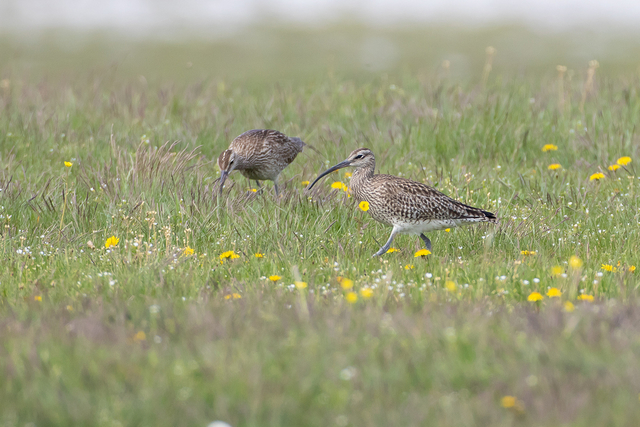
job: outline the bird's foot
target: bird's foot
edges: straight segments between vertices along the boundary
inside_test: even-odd
[[[395,227],[394,228],[387,242],[381,247],[379,251],[374,254],[373,257],[375,257],[383,254],[387,252],[391,246],[392,243],[395,235],[397,234],[397,231]]]
[[[388,249],[385,249],[384,247],[379,250],[379,251],[372,255],[372,259],[373,258],[377,257],[387,252]]]

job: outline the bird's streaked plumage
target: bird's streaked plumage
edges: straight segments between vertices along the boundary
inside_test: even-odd
[[[218,165],[221,171],[220,186],[221,193],[226,179],[232,171],[237,170],[244,176],[251,180],[255,180],[259,187],[262,180],[270,180],[274,182],[276,193],[278,193],[277,180],[278,176],[296,157],[303,149],[306,144],[298,137],[289,137],[279,131],[271,130],[256,129],[245,132],[234,139],[226,150],[221,153],[218,159]]]
[[[346,167],[354,167],[350,185],[352,195],[359,201],[366,201],[369,206],[368,212],[375,220],[394,227],[389,240],[374,256],[384,254],[389,248],[395,235],[399,233],[419,235],[427,247],[431,250],[431,242],[424,234],[425,232],[455,227],[466,224],[481,222],[497,222],[497,218],[493,213],[461,203],[422,183],[386,174],[375,174],[375,156],[368,148],[359,148],[351,153],[347,159],[322,173],[306,189],[311,189],[319,179],[336,170]]]

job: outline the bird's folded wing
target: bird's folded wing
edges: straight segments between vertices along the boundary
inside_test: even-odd
[[[390,204],[400,210],[402,216],[409,219],[422,221],[429,220],[458,219],[465,219],[482,218],[485,216],[482,210],[463,204],[424,184],[413,181],[402,179],[391,181],[383,183],[384,189]]]

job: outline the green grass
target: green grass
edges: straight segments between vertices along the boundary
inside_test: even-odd
[[[539,76],[492,72],[484,86],[478,77],[459,79],[438,72],[415,75],[409,70],[349,77],[351,72],[314,73],[290,82],[243,84],[242,78],[144,79],[113,75],[108,70],[76,71],[74,78],[24,76],[9,68],[0,87],[0,227],[0,425],[203,425],[220,418],[235,426],[345,425],[637,425],[640,417],[638,402],[638,274],[630,266],[640,266],[636,162],[639,158],[640,85],[634,75],[597,73],[594,88],[581,108],[585,69],[565,83],[565,105],[559,108],[555,73]],[[330,189],[334,179],[349,184],[343,172],[323,180],[313,194],[304,193],[302,184],[362,145],[375,151],[378,171],[425,182],[466,203],[497,213],[501,223],[432,233],[433,255],[414,259],[422,241],[409,235],[396,238],[397,252],[371,259],[391,231],[370,219],[344,191]],[[233,173],[223,197],[216,198],[217,156],[235,136],[250,128],[274,128],[302,138],[318,150],[305,152],[281,175],[282,198],[276,198],[270,182],[262,194],[248,191],[250,183]],[[558,287],[563,296],[530,303],[528,295]],[[351,278],[358,300],[350,305],[338,277]],[[633,162],[615,171],[607,170],[620,156],[630,156]],[[502,396],[516,396],[516,408],[501,408]],[[120,238],[117,247],[104,248],[110,236]],[[557,144],[558,151],[542,152],[544,144]],[[606,178],[592,182],[589,177],[602,170]],[[235,259],[219,259],[228,250],[240,256]],[[563,165],[560,171],[547,170],[552,162]],[[583,294],[594,296],[594,302],[577,300]],[[296,289],[294,281],[306,281],[306,289]],[[374,291],[370,299],[360,294],[364,288]],[[583,265],[568,265],[574,255]]]

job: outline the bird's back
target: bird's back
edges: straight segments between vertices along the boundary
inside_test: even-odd
[[[248,165],[245,169],[245,175],[252,179],[275,179],[279,173],[295,159],[298,153],[300,153],[305,145],[300,138],[290,137],[276,130],[255,129],[243,133],[233,140],[229,148],[237,154],[245,159]]]
[[[229,148],[238,154],[246,158],[249,158],[255,155],[259,155],[266,154],[272,156],[290,158],[289,162],[293,160],[297,154],[302,151],[304,144],[300,138],[294,137],[290,137],[278,131],[274,130],[255,129],[245,132],[234,139],[231,143]]]

